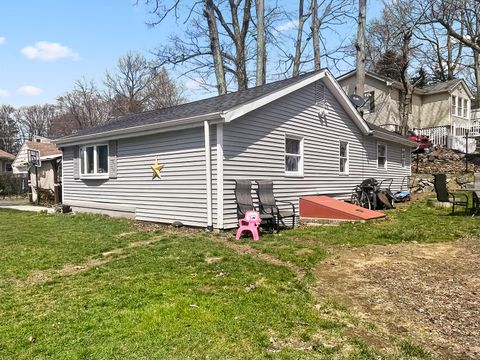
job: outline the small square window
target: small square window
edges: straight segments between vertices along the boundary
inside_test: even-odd
[[[285,173],[288,175],[303,175],[303,139],[299,138],[286,136],[285,141]]]
[[[348,142],[342,141],[340,141],[339,152],[339,172],[342,174],[348,174],[349,170],[348,158],[349,156],[348,151],[349,149]]]
[[[386,144],[382,143],[378,143],[377,146],[377,168],[380,169],[386,169],[387,167],[387,148]]]

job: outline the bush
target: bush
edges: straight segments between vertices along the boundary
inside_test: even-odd
[[[13,175],[9,174],[0,174],[0,197],[15,196],[24,194],[28,192],[28,188],[27,179],[22,176]]]

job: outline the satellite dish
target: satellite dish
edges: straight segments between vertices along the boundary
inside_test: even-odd
[[[356,108],[359,108],[364,106],[366,101],[365,100],[364,98],[356,94],[352,94],[351,96],[350,94],[350,99],[353,104],[354,104]]]

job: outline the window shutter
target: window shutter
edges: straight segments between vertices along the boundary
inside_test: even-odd
[[[375,110],[375,93],[373,90],[370,94],[370,112],[374,112]]]
[[[73,176],[76,180],[80,178],[80,167],[79,150],[79,146],[74,146],[73,151]]]
[[[108,163],[109,169],[109,178],[114,179],[118,178],[117,177],[117,141],[113,140],[109,142],[109,165]]]

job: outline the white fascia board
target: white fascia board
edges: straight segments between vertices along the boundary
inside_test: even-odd
[[[62,156],[62,154],[54,154],[56,155],[51,155],[40,157],[40,160],[44,161],[51,160],[59,158],[63,157]]]
[[[403,139],[397,136],[392,134],[392,135],[379,131],[375,130],[372,131],[372,136],[378,139],[384,140],[401,144],[407,146],[411,148],[415,148],[418,147],[418,143],[408,140],[407,138]]]
[[[286,87],[262,97],[243,104],[226,111],[222,115],[222,116],[226,122],[230,122],[244,115],[278,99],[310,84],[315,82],[320,79],[324,78],[327,71],[323,70],[314,75],[310,76],[303,80]]]
[[[452,95],[454,90],[461,84],[463,85],[463,87],[466,91],[471,100],[475,99],[475,97],[463,79],[461,79],[458,83],[449,90],[450,95]]]
[[[335,97],[339,103],[346,112],[362,132],[366,135],[371,134],[371,130],[368,125],[358,112],[348,97],[339,84],[330,72],[326,72],[326,77],[325,75],[324,81],[326,85],[330,91]]]
[[[195,127],[203,127],[203,120],[216,120],[221,121],[220,113],[217,112],[204,115],[172,120],[163,122],[120,129],[90,134],[76,136],[72,136],[68,138],[62,138],[53,140],[53,143],[58,147],[70,146],[83,144],[87,142],[97,141],[104,141],[121,139],[149,135],[163,132],[179,130]]]

